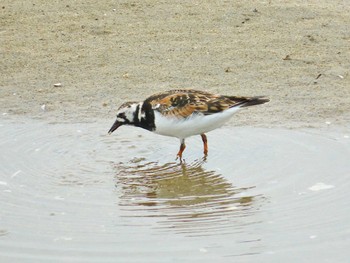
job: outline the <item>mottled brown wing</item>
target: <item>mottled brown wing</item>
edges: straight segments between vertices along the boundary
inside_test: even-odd
[[[228,97],[213,94],[201,91],[193,90],[173,90],[166,92],[157,94],[152,96],[145,101],[151,104],[153,109],[159,112],[164,115],[168,115],[173,116],[180,118],[186,118],[190,116],[195,113],[200,113],[206,115],[215,113],[220,112],[234,106],[237,102]]]

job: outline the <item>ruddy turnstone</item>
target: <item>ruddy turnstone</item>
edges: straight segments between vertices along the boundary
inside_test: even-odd
[[[270,100],[263,96],[249,97],[229,96],[213,94],[203,91],[180,89],[182,90],[172,90],[156,94],[151,96],[142,102],[126,102],[119,107],[116,120],[108,133],[110,134],[122,125],[131,125],[145,129],[161,135],[176,137],[180,139],[180,148],[177,156],[182,160],[182,154],[185,148],[185,138],[195,135],[201,135],[204,146],[204,154],[207,155],[208,151],[208,146],[206,133],[220,127],[231,118],[234,113],[241,108],[265,103]]]

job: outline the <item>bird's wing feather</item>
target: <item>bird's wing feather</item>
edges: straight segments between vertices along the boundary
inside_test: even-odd
[[[221,112],[232,107],[241,105],[243,103],[247,102],[248,99],[243,97],[234,97],[218,95],[196,90],[173,90],[162,93],[158,93],[148,98],[145,102],[150,103],[153,109],[159,112],[164,115],[172,116],[180,118],[186,118],[194,114],[200,114],[207,115],[216,113]]]

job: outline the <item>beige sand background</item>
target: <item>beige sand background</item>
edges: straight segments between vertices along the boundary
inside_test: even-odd
[[[327,121],[337,125],[348,125],[350,120],[350,1],[335,0],[331,1],[212,1],[166,1],[144,0],[140,1],[76,0],[72,1],[22,0],[1,0],[0,15],[0,110],[3,115],[24,115],[34,118],[43,118],[53,121],[90,121],[95,119],[114,118],[116,108],[125,100],[141,100],[151,94],[163,90],[186,87],[233,95],[268,95],[272,102],[240,113],[231,121],[237,125],[277,126],[290,127],[323,127]],[[61,87],[53,87],[57,83],[62,83]]]

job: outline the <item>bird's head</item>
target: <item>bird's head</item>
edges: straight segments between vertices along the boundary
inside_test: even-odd
[[[118,128],[123,125],[132,125],[134,124],[138,114],[138,107],[140,107],[139,103],[137,102],[126,102],[121,105],[118,110],[116,120],[108,132],[110,134]]]

